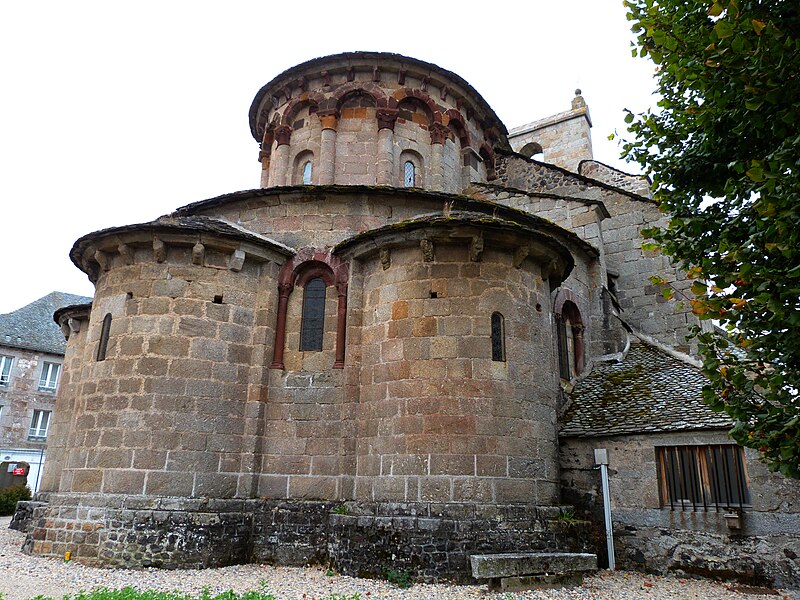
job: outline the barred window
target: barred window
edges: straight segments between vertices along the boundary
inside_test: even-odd
[[[304,288],[301,329],[300,351],[321,351],[323,347],[324,320],[326,287],[325,281],[319,277],[308,280]]]
[[[743,449],[739,446],[731,444],[720,445],[682,446],[656,447],[656,455],[658,464],[661,505],[674,510],[717,511],[750,506],[751,502],[748,477],[746,471]]]

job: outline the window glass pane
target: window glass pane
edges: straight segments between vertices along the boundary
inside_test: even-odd
[[[34,410],[28,434],[29,438],[46,438],[47,436],[51,411],[39,410]]]
[[[39,384],[40,389],[51,390],[55,390],[57,386],[60,369],[60,365],[53,363],[44,362]]]
[[[311,185],[312,165],[311,161],[307,161],[304,165],[303,170],[303,185]]]
[[[406,161],[404,165],[404,187],[414,187],[416,183],[415,171],[415,167],[414,163],[410,161]]]
[[[323,347],[323,338],[326,286],[323,278],[314,278],[307,282],[304,289],[300,347],[300,351],[321,351]]]
[[[0,385],[6,385],[10,378],[10,373],[12,362],[12,357],[6,356],[0,356]]]
[[[492,360],[495,361],[506,361],[505,348],[504,323],[504,317],[498,312],[494,312],[491,316],[491,330]]]

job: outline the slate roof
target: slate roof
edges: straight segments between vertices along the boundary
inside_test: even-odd
[[[731,428],[732,422],[726,415],[714,412],[703,403],[701,391],[706,379],[699,369],[644,343],[634,343],[622,362],[597,364],[586,378],[578,382],[569,396],[571,403],[562,420],[561,436],[587,437],[624,434],[665,432],[687,430]]]
[[[66,341],[60,328],[53,320],[53,313],[58,309],[65,306],[90,303],[92,298],[55,291],[15,311],[5,314],[0,314],[0,346],[4,346],[63,355],[66,347]]]

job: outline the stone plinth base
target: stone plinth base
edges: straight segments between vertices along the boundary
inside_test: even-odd
[[[35,507],[23,550],[31,554],[60,557],[69,550],[75,560],[85,564],[119,567],[203,568],[255,562],[290,565],[325,564],[347,575],[384,577],[388,569],[407,572],[420,581],[450,580],[473,583],[468,560],[471,554],[518,551],[575,551],[588,549],[590,537],[587,528],[572,528],[566,533],[558,525],[559,507],[515,505],[408,503],[372,503],[250,499],[208,499],[87,494],[50,494],[48,504]]]

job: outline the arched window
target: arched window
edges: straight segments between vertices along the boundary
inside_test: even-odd
[[[312,163],[310,160],[304,163],[302,174],[302,179],[303,185],[311,185],[312,179]]]
[[[105,360],[110,332],[112,317],[111,312],[105,315],[102,323],[100,337],[96,357],[97,362]]]
[[[307,282],[304,288],[300,340],[300,351],[321,351],[323,347],[324,317],[325,309],[326,283],[321,277],[315,277]]]
[[[566,301],[561,310],[561,314],[557,316],[557,331],[559,354],[559,374],[562,379],[570,380],[582,372],[584,351],[583,344],[583,326],[580,313],[576,305],[570,301]]]
[[[416,187],[416,168],[413,162],[407,160],[404,164],[404,179],[403,183],[404,187]]]
[[[502,314],[498,312],[494,312],[491,316],[491,336],[492,358],[493,361],[505,362],[506,360],[504,318]]]

